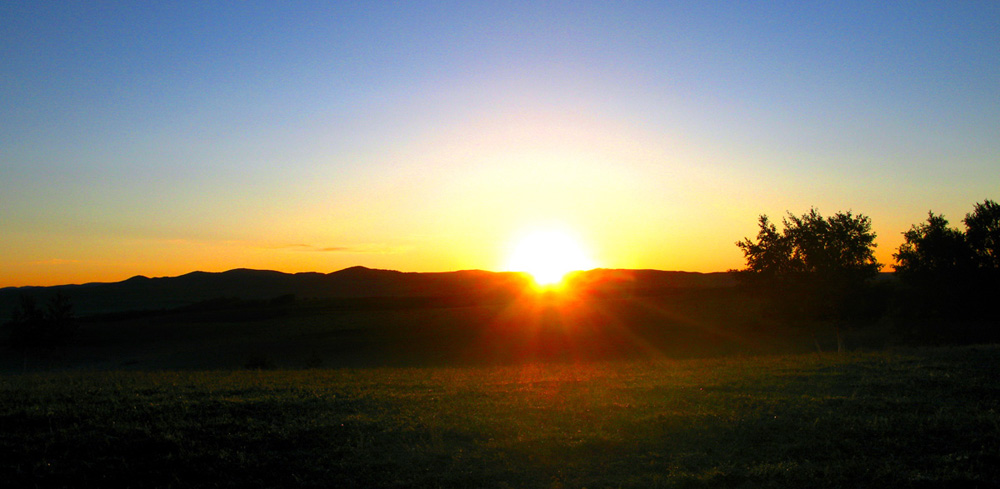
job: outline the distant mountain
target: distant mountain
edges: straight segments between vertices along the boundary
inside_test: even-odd
[[[36,296],[41,303],[59,291],[70,296],[78,316],[118,312],[171,309],[219,298],[238,298],[244,300],[267,300],[292,294],[300,299],[313,298],[434,297],[450,297],[461,296],[484,297],[511,295],[524,290],[530,283],[530,278],[522,273],[473,270],[436,273],[414,273],[373,269],[358,266],[326,274],[313,272],[292,274],[265,270],[237,269],[219,273],[195,272],[175,277],[152,278],[136,276],[120,282],[46,287],[11,287],[0,289],[0,321],[7,318],[22,294]],[[581,290],[599,293],[652,293],[669,289],[727,287],[734,285],[734,277],[728,273],[667,272],[655,270],[621,270],[597,269],[584,272],[576,272],[567,278],[568,283]]]

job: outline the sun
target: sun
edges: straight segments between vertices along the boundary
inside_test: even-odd
[[[521,238],[513,248],[507,263],[507,270],[525,272],[531,275],[537,284],[544,287],[553,286],[561,282],[565,275],[571,271],[588,270],[595,267],[594,263],[589,257],[577,240],[565,233],[558,231],[547,230],[534,232]]]

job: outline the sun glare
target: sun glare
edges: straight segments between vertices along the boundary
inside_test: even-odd
[[[568,235],[557,231],[540,231],[525,236],[514,247],[508,261],[507,270],[525,272],[531,275],[536,283],[541,286],[552,286],[560,283],[566,274],[572,271],[591,269],[595,266],[578,242]]]

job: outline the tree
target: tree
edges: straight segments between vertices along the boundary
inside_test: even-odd
[[[983,326],[1000,322],[994,304],[1000,288],[1000,205],[987,199],[965,217],[966,232],[948,227],[948,221],[941,215],[929,214],[926,222],[912,227],[904,233],[904,241],[894,255],[896,262],[895,269],[903,284],[896,299],[894,318],[899,329],[913,339],[937,341],[994,341],[997,335],[996,329]]]
[[[747,267],[741,271],[745,279],[751,277],[755,280],[760,281],[760,279],[773,280],[790,273],[797,272],[802,267],[793,259],[794,249],[792,241],[787,232],[783,234],[778,232],[775,225],[771,223],[766,215],[761,215],[758,220],[760,228],[756,243],[747,238],[735,244],[743,250],[747,263]]]
[[[760,216],[759,221],[761,229],[755,242],[747,238],[735,244],[744,252],[748,267],[740,271],[746,276],[782,281],[795,280],[804,274],[813,274],[824,280],[845,281],[859,283],[876,276],[881,268],[874,255],[876,234],[872,232],[870,219],[863,215],[853,215],[850,211],[836,214],[829,218],[823,218],[815,208],[800,217],[790,214],[783,221],[784,230],[780,234],[765,214]]]
[[[865,215],[840,212],[826,219],[814,208],[800,217],[790,213],[782,221],[784,229],[780,233],[765,214],[759,217],[760,230],[755,241],[746,238],[736,244],[744,253],[748,266],[739,272],[742,280],[768,291],[770,305],[787,318],[833,320],[837,335],[838,349],[843,349],[841,329],[857,309],[856,305],[866,283],[877,275],[881,268],[874,255],[876,234],[871,230],[871,221]]]
[[[967,272],[974,264],[974,257],[966,239],[966,235],[957,229],[948,227],[948,221],[942,216],[929,211],[927,221],[919,225],[913,225],[910,230],[903,233],[904,241],[893,255],[896,261],[895,270],[903,279],[912,282],[918,281],[952,279]]]
[[[36,300],[33,296],[22,295],[11,316],[8,326],[10,330],[10,341],[15,346],[53,346],[66,343],[75,333],[77,326],[74,315],[72,302],[67,295],[59,291],[47,301],[44,309],[38,307]]]
[[[967,228],[966,238],[979,267],[983,269],[1000,270],[1000,204],[988,199],[981,203],[975,204],[973,212],[966,215],[964,222]]]
[[[932,280],[937,281],[954,277],[969,278],[974,270],[993,274],[1000,271],[1000,205],[989,199],[980,204],[975,204],[973,212],[965,215],[966,232],[948,226],[948,221],[942,216],[929,212],[927,221],[919,225],[913,225],[909,231],[903,233],[905,241],[894,255],[896,262],[895,269],[905,280]]]

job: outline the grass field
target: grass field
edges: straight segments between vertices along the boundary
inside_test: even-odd
[[[1000,476],[1000,347],[966,347],[868,353],[645,361],[536,363],[489,367],[126,372],[71,372],[3,375],[0,382],[0,477],[10,487],[643,487],[998,487]]]
[[[23,353],[0,349],[0,374],[62,370],[225,370],[242,368],[253,358],[261,358],[277,368],[293,369],[319,365],[326,367],[402,367],[481,366],[551,360],[587,362],[654,357],[684,358],[742,354],[756,355],[816,351],[816,335],[826,350],[836,348],[835,335],[819,327],[787,328],[759,320],[753,304],[729,289],[710,291],[685,291],[651,297],[592,299],[534,296],[507,302],[441,307],[383,307],[343,309],[306,301],[289,310],[239,310],[208,314],[179,314],[104,321],[84,321],[70,346],[48,350],[41,348]],[[851,347],[881,347],[885,341],[859,337],[878,328],[858,328]]]

